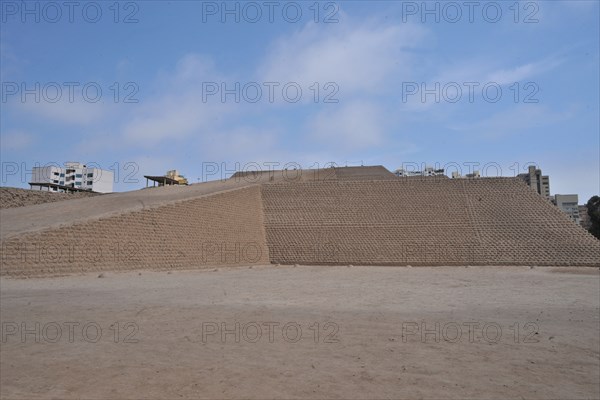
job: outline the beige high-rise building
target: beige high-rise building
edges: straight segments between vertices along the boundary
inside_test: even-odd
[[[569,216],[575,223],[580,224],[581,221],[579,213],[578,198],[578,194],[567,194],[563,195],[557,194],[553,197],[553,201],[555,205]]]
[[[532,189],[536,190],[538,194],[542,195],[545,199],[550,199],[549,176],[542,175],[542,171],[534,166],[529,166],[528,173],[520,174],[519,173],[518,177],[523,179]]]

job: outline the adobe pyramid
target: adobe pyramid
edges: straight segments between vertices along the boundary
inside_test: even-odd
[[[600,242],[517,178],[449,179],[445,177],[417,177],[399,178],[380,166],[310,170],[238,173],[227,180],[197,184],[185,187],[163,187],[1,210],[1,256],[0,275],[19,276],[43,276],[95,271],[144,269],[187,269],[274,263],[289,264],[424,265],[553,265],[600,266]]]

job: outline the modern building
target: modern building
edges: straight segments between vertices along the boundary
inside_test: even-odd
[[[552,199],[552,201],[555,205],[569,216],[575,223],[580,224],[581,222],[579,213],[578,198],[578,194],[565,194],[567,195],[556,194]]]
[[[406,170],[402,168],[395,170],[394,174],[400,177],[423,176],[437,176],[444,175],[444,169],[435,169],[432,167],[427,167],[421,171],[416,171]]]
[[[542,175],[542,171],[534,166],[529,166],[528,173],[521,174],[517,175],[517,176],[525,181],[532,189],[536,190],[538,194],[542,195],[545,199],[550,199],[550,193],[549,176]]]
[[[113,191],[114,172],[87,166],[78,162],[66,162],[64,167],[54,166],[34,167],[32,170],[32,181],[29,183],[32,190],[44,190],[56,192],[81,191],[90,191],[100,193],[109,193]]]

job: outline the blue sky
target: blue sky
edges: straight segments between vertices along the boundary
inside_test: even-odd
[[[467,172],[474,167],[489,176],[513,176],[534,162],[550,175],[551,193],[579,193],[581,203],[600,191],[599,62],[599,1],[572,1],[422,2],[379,1],[305,2],[204,2],[196,1],[80,2],[71,10],[61,2],[3,2],[0,40],[2,93],[1,131],[2,185],[26,187],[28,169],[35,165],[80,161],[119,171],[115,190],[132,190],[144,186],[143,174],[160,174],[176,168],[193,182],[216,178],[244,166],[295,163],[305,168],[334,162],[339,165],[382,164],[392,170],[402,166],[429,165]],[[217,174],[207,174],[219,165]]]

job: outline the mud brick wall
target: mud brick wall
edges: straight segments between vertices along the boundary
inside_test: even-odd
[[[269,262],[264,227],[260,189],[258,185],[170,204],[156,208],[133,212],[88,222],[9,238],[2,242],[0,274],[14,276],[39,276],[68,274],[80,272],[117,270],[199,268],[226,265],[243,265],[264,264]]]
[[[336,174],[337,179],[344,180],[373,180],[396,179],[396,175],[389,171],[383,166],[364,166],[362,167],[353,167],[335,168]]]
[[[293,185],[279,184],[263,185],[263,195],[267,235],[272,262],[289,263],[388,265],[465,265],[472,262],[473,254],[471,242],[475,235],[474,228],[470,222],[464,194],[460,191],[443,190],[447,180],[432,178],[425,182],[418,178],[399,178],[395,180],[370,181],[309,182]]]
[[[477,257],[481,264],[516,265],[600,265],[600,242],[580,226],[571,221],[566,214],[532,190],[523,182],[518,179],[498,178],[466,180],[462,182],[471,212],[471,217],[477,230],[477,240],[481,245]]]
[[[393,265],[598,265],[600,261],[600,242],[572,222],[554,206],[543,199],[520,181],[509,178],[487,179],[447,179],[410,177],[383,181],[353,181],[289,183],[277,183],[262,186],[267,238],[271,261],[279,263]]]

